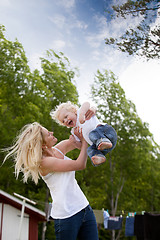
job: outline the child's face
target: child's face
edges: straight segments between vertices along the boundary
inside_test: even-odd
[[[77,116],[75,113],[65,109],[62,109],[59,115],[59,121],[65,126],[66,126],[70,128],[70,127],[74,127],[76,126]]]

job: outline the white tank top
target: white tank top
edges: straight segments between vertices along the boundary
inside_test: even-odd
[[[41,176],[46,183],[50,191],[51,196],[53,201],[52,204],[51,212],[50,216],[54,219],[63,219],[72,216],[86,207],[89,203],[79,186],[75,178],[75,171],[71,171],[67,172],[56,172],[50,173],[45,176]],[[72,161],[72,160],[64,155],[59,149],[55,148],[57,150],[64,156],[64,160],[67,159]]]

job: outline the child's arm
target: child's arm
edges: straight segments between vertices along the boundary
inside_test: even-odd
[[[92,116],[96,114],[96,107],[90,107],[90,109],[86,112],[85,116],[85,120],[89,120]]]
[[[90,103],[89,102],[85,102],[81,105],[79,115],[79,121],[82,125],[84,123],[86,119],[85,115],[90,108]]]

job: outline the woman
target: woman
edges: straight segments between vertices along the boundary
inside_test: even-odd
[[[49,132],[46,128],[42,127],[39,123],[35,122],[31,124],[26,125],[21,131],[15,144],[7,150],[10,150],[4,160],[5,161],[8,157],[13,156],[15,161],[15,168],[16,178],[21,171],[24,176],[24,182],[27,182],[28,178],[31,177],[33,181],[37,184],[40,175],[46,183],[50,190],[51,196],[53,200],[51,216],[54,220],[55,232],[57,240],[74,240],[78,239],[83,240],[98,240],[98,234],[96,220],[92,209],[90,206],[88,201],[77,183],[75,176],[75,171],[84,169],[86,167],[87,157],[87,149],[88,145],[77,128],[75,134],[80,138],[81,142],[77,142],[73,136],[72,136],[67,140],[62,141],[55,146],[57,139],[53,136],[53,132]],[[72,160],[64,155],[75,148],[81,148],[79,156],[76,160]]]

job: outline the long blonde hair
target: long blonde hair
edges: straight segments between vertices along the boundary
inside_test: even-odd
[[[14,157],[13,158],[15,162],[15,173],[17,179],[18,177],[20,172],[22,172],[24,176],[23,181],[26,182],[30,176],[36,185],[38,182],[40,171],[40,165],[42,157],[42,148],[43,140],[42,131],[42,127],[39,123],[35,122],[34,123],[25,125],[21,130],[19,134],[16,139],[16,140],[14,145],[6,149],[6,151],[10,151],[9,152],[4,159],[5,162],[7,158],[12,157]]]

